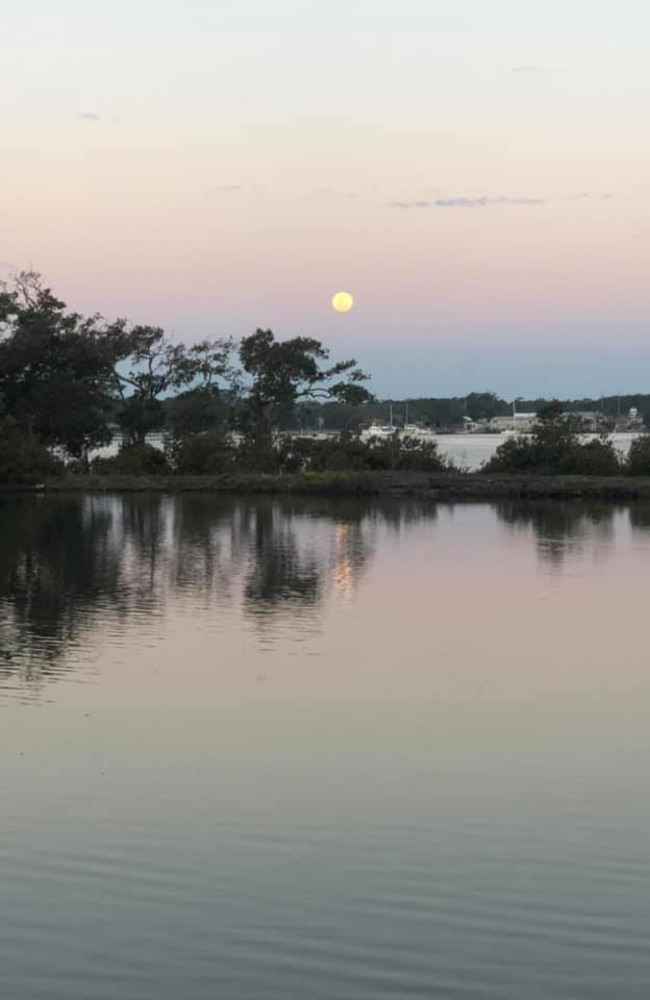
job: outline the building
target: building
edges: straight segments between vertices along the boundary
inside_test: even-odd
[[[515,432],[525,433],[531,430],[537,419],[536,413],[516,413],[506,416],[497,416],[490,419],[489,424],[489,430],[494,433]]]

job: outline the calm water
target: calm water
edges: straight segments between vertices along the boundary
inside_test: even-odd
[[[43,497],[0,501],[0,997],[10,1000],[390,1000],[419,997],[455,1000],[646,1000],[650,981],[650,686],[647,587],[650,562],[650,509],[579,506],[366,506],[352,502],[228,501],[191,495],[182,499]]]

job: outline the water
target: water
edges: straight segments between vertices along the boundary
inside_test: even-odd
[[[304,1000],[439,998],[470,1000],[645,1000],[650,980],[650,804],[646,590],[650,540],[650,509],[576,505],[367,506],[356,502],[223,500],[201,495],[181,498],[7,497],[0,501],[0,994],[3,1000]]]

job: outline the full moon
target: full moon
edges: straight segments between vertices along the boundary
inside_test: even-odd
[[[342,291],[335,294],[332,299],[332,305],[335,311],[345,313],[349,311],[354,306],[354,300],[351,294]]]

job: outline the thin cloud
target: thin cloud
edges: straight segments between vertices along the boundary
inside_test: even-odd
[[[552,76],[565,72],[561,69],[556,69],[534,65],[521,64],[516,66],[510,67],[510,73],[515,75],[524,76]]]
[[[321,197],[347,199],[353,199],[359,197],[358,191],[350,191],[338,190],[331,188],[314,188],[306,197]]]
[[[584,193],[568,195],[554,199],[552,200],[562,200],[574,202],[580,201],[591,200],[606,201],[615,199],[611,193],[599,194],[592,194],[585,192]]]
[[[76,117],[81,120],[92,122],[96,122],[101,120],[101,116],[99,113],[88,111],[78,113]]]
[[[431,200],[393,201],[389,203],[389,207],[405,209],[420,208],[486,208],[499,205],[522,206],[537,206],[546,204],[544,199],[529,197],[520,198],[507,196],[491,197],[484,196],[482,197],[456,197],[438,198]]]
[[[231,193],[250,192],[258,194],[267,191],[267,185],[263,184],[243,185],[245,184],[224,184],[218,186],[217,190],[223,193]]]

